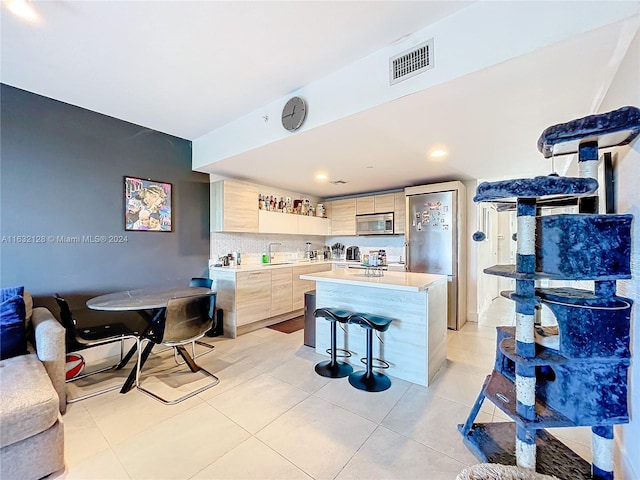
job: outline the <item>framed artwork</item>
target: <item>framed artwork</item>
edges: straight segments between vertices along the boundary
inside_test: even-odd
[[[124,214],[126,231],[172,231],[172,184],[153,180],[124,176],[124,195],[125,201]]]

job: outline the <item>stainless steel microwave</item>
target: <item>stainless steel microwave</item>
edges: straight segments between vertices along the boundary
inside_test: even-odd
[[[394,233],[394,213],[377,213],[375,214],[366,214],[356,215],[356,235],[376,235],[385,234],[389,235]]]

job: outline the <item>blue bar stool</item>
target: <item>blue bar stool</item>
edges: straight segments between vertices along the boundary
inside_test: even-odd
[[[330,360],[321,362],[315,365],[315,372],[322,376],[333,378],[342,378],[350,375],[353,371],[353,367],[346,363],[337,361],[337,357],[350,357],[351,353],[344,349],[337,348],[336,341],[336,334],[337,322],[343,323],[347,323],[353,312],[334,308],[319,308],[314,311],[314,318],[323,317],[331,322],[331,348],[326,350],[331,356]],[[337,353],[340,350],[341,354]]]
[[[351,373],[348,379],[350,384],[358,389],[373,392],[381,392],[391,387],[391,379],[382,373],[372,371],[374,367],[373,362],[379,362],[374,368],[389,368],[389,364],[382,359],[374,358],[372,352],[372,348],[373,330],[383,332],[387,330],[392,322],[392,318],[363,313],[356,313],[349,317],[349,323],[359,325],[366,330],[366,357],[360,360],[366,364],[366,370],[362,370]]]

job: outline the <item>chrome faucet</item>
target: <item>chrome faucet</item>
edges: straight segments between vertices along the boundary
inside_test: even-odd
[[[269,263],[271,263],[273,259],[274,255],[271,251],[272,246],[278,246],[282,244],[277,242],[275,243],[270,243],[269,242],[268,247]]]

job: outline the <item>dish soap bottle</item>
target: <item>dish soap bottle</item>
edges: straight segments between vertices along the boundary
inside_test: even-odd
[[[263,250],[262,257],[262,263],[264,264],[268,264],[269,262],[269,256],[267,252]]]

